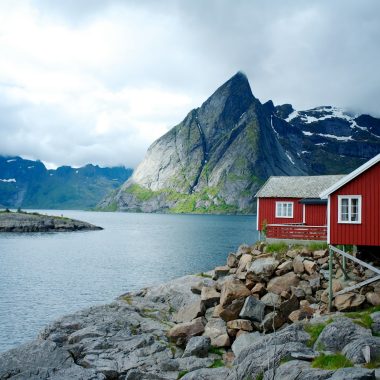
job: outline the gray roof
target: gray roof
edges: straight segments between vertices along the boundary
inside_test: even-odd
[[[301,198],[319,198],[319,194],[326,190],[346,175],[324,175],[322,176],[274,176],[270,177],[260,190],[257,192],[256,197],[278,197]]]

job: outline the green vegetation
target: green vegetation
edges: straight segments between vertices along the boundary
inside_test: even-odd
[[[369,362],[370,363],[365,364],[365,368],[369,369],[373,369],[380,368],[380,358],[374,360]]]
[[[146,201],[154,197],[158,193],[151,190],[141,186],[137,184],[133,184],[124,190],[126,192],[135,196],[140,202]]]
[[[196,276],[206,278],[212,278],[212,276],[203,272],[199,272],[201,273],[196,274]]]
[[[284,242],[280,242],[278,243],[268,244],[266,247],[265,252],[270,253],[286,253],[289,248],[288,244],[287,244]]]
[[[326,242],[313,242],[308,245],[308,248],[313,251],[322,250],[324,250],[328,248],[328,246]]]
[[[212,346],[209,349],[209,353],[211,353],[216,354],[221,356],[223,355],[223,351],[220,348]]]
[[[185,376],[188,372],[187,370],[184,370],[180,371],[178,375],[177,380],[180,379]]]
[[[327,355],[323,353],[321,353],[318,357],[313,360],[312,364],[312,368],[318,368],[328,370],[336,370],[340,368],[353,367],[353,363],[343,355],[338,353],[337,354]]]
[[[354,320],[353,321],[353,322],[365,328],[370,329],[373,323],[373,321],[371,317],[371,314],[375,312],[380,311],[380,306],[374,306],[376,307],[371,307],[365,310],[360,311],[356,312],[348,312],[344,315]]]
[[[117,203],[115,202],[117,201],[114,201],[105,207],[100,208],[99,210],[106,212],[113,212],[117,211],[118,207]],[[98,210],[98,208],[95,208],[95,210]]]
[[[132,305],[133,297],[132,295],[127,295],[129,294],[122,296],[121,299],[122,300],[128,303],[128,305]]]
[[[263,380],[264,377],[264,373],[262,372],[257,375],[255,380]]]
[[[333,321],[334,320],[330,319],[324,323],[314,324],[309,324],[305,325],[304,329],[310,336],[310,338],[307,344],[308,347],[312,347],[325,327]]]
[[[209,368],[215,368],[224,367],[225,365],[222,359],[215,359],[213,363]]]

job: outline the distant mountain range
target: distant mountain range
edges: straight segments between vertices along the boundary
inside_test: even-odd
[[[380,152],[380,119],[367,115],[356,115],[335,107],[325,106],[305,111],[295,111],[290,104],[275,106],[271,100],[262,104],[252,93],[247,77],[239,72],[219,88],[200,107],[189,112],[185,119],[150,146],[144,159],[129,179],[117,190],[107,196],[98,206],[104,209],[113,210],[155,212],[179,212],[250,213],[255,211],[254,194],[270,175],[301,175],[346,174]]]
[[[132,170],[123,167],[103,168],[89,164],[80,168],[74,168],[67,166],[60,167],[55,170],[47,170],[42,162],[23,159],[19,157],[0,157],[0,207],[16,208],[61,209],[85,209],[94,208],[101,199],[111,191],[117,188],[132,175]]]

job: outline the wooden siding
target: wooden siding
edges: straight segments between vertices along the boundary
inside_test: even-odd
[[[298,223],[303,223],[303,205],[299,203],[299,198],[259,198],[258,228],[261,232],[264,220],[268,224],[275,224]],[[276,202],[293,202],[293,218],[276,218]]]
[[[311,240],[326,241],[327,237],[327,226],[316,226],[294,225],[267,225],[267,238],[286,239]]]
[[[315,226],[326,226],[327,224],[327,205],[320,204],[318,205],[305,205],[306,209],[305,210],[305,223],[306,225]]]
[[[378,163],[336,191],[331,195],[330,222],[330,244],[356,245],[380,246],[380,163]],[[361,220],[361,224],[346,224],[338,223],[338,195],[362,195]]]

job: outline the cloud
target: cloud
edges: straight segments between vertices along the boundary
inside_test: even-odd
[[[380,78],[378,67],[380,60],[380,25],[377,20],[380,4],[377,0],[346,0],[309,2],[298,0],[286,2],[275,0],[265,2],[241,0],[176,1],[98,0],[66,1],[51,0],[9,1],[4,0],[0,7],[0,154],[18,154],[56,164],[82,165],[89,162],[105,165],[122,164],[133,167],[142,159],[149,144],[171,127],[180,122],[192,108],[199,106],[213,91],[237,71],[242,70],[248,75],[254,94],[263,101],[273,99],[276,104],[291,102],[298,110],[325,104],[335,105],[379,116]]]

